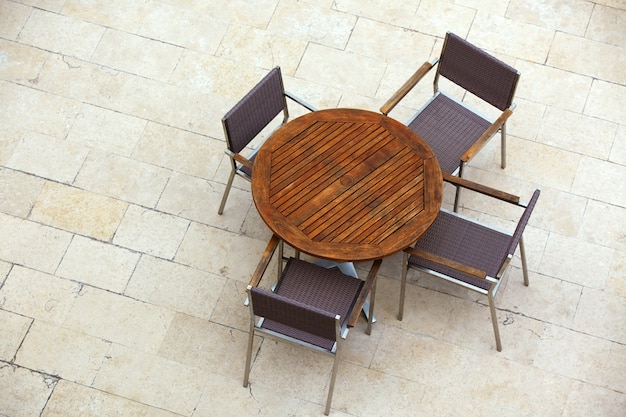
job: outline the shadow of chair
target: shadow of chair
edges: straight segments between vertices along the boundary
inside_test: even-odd
[[[254,335],[258,334],[298,345],[333,356],[334,360],[324,414],[329,415],[336,377],[342,350],[342,341],[347,335],[349,326],[354,326],[367,296],[371,292],[369,318],[366,332],[370,335],[373,315],[376,276],[382,260],[374,261],[366,279],[362,280],[342,273],[336,268],[325,268],[297,258],[289,259],[272,291],[261,289],[258,285],[268,266],[277,246],[282,245],[277,237],[273,236],[268,245],[247,288],[250,314],[250,325],[243,385],[248,386]]]
[[[501,168],[506,167],[506,122],[514,110],[513,98],[520,75],[518,71],[449,31],[445,37],[443,47],[439,57],[430,62],[425,62],[379,110],[386,116],[418,83],[431,69],[436,67],[433,86],[434,94],[408,122],[408,126],[427,142],[437,157],[443,172],[462,176],[464,167],[497,132],[501,132]],[[461,101],[468,92],[500,111],[499,116],[492,121]],[[445,92],[440,89],[440,77],[450,80],[449,90],[456,93]],[[457,187],[454,210],[457,211],[460,188]]]
[[[244,156],[240,153],[248,147],[253,140],[269,125],[274,121],[281,112],[283,113],[282,121],[279,126],[289,121],[289,110],[287,102],[287,98],[300,105],[310,111],[316,110],[315,108],[289,92],[285,91],[280,67],[275,67],[262,79],[222,118],[222,122],[227,146],[226,153],[230,158],[231,170],[221,202],[218,213],[222,215],[235,175],[239,175],[246,180],[251,181],[253,162],[257,147]]]
[[[497,350],[502,349],[496,314],[494,299],[506,270],[519,244],[523,275],[525,286],[529,284],[526,258],[522,236],[541,191],[536,189],[527,205],[518,202],[520,198],[446,173],[443,179],[459,187],[470,189],[480,193],[525,208],[513,233],[502,231],[456,213],[442,209],[434,223],[415,245],[404,251],[398,319],[402,321],[408,268],[414,268],[459,285],[487,296],[490,309]]]

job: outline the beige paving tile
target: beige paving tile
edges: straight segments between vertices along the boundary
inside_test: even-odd
[[[564,111],[553,107],[547,107],[538,136],[537,141],[549,145],[604,160],[608,159],[617,131],[617,124],[571,112]]]
[[[222,292],[214,307],[210,318],[211,322],[246,332],[248,331],[250,318],[249,311],[243,304],[247,296],[246,291],[247,283],[243,283],[239,281],[231,279],[227,279]]]
[[[542,192],[540,198],[540,202],[533,212],[532,217],[532,224],[544,230],[568,237],[577,237],[581,229],[583,218],[587,214],[589,201],[585,198],[581,197],[562,191],[551,189],[542,188]]]
[[[576,194],[592,198],[604,202],[626,207],[626,187],[623,179],[626,178],[626,166],[604,161],[589,157],[582,157],[572,185],[572,192]]]
[[[33,206],[43,187],[45,182],[40,178],[10,169],[0,168],[0,197],[0,211],[17,217],[26,218],[31,211]]]
[[[88,59],[94,51],[104,32],[105,28],[88,22],[35,8],[17,38],[21,42],[47,50],[82,59]]]
[[[547,326],[538,349],[534,364],[538,368],[582,381],[605,385],[599,378],[599,371],[606,368],[607,359],[611,350],[611,342],[585,334],[555,326]]]
[[[58,12],[62,10],[63,4],[66,0],[21,0],[18,2],[25,4],[33,6],[44,10],[48,10],[54,12]]]
[[[626,34],[623,29],[626,24],[626,8],[618,9],[615,7],[607,7],[598,5],[594,8],[593,13],[589,22],[589,27],[585,36],[598,41],[604,42],[623,47],[626,43]]]
[[[2,363],[0,366],[0,384],[3,388],[3,394],[0,398],[0,413],[7,416],[34,417],[39,416],[57,382],[56,378],[47,375],[43,375],[20,367],[17,367]]]
[[[455,2],[443,2],[435,0],[426,0],[420,2],[417,12],[409,27],[420,32],[427,33],[434,36],[443,37],[447,31],[451,31],[461,36],[465,37],[469,30],[476,15],[475,9],[457,5]]]
[[[377,59],[362,56],[355,54],[343,53],[335,49],[311,43],[305,53],[296,75],[313,82],[326,84],[338,89],[347,91],[357,94],[374,97],[380,80],[385,70],[385,63]],[[362,67],[367,67],[369,71],[360,71]]]
[[[112,238],[126,211],[128,204],[119,200],[53,182],[46,182],[31,212],[30,219],[65,230],[94,238],[99,240],[108,241]]]
[[[415,18],[414,16],[420,3],[418,0],[409,0],[398,3],[381,0],[376,0],[365,2],[354,0],[339,0],[334,2],[333,8],[339,11],[356,15],[374,20],[399,26],[409,27]]]
[[[299,2],[292,0],[279,1],[267,28],[272,31],[279,31],[287,36],[312,42],[332,48],[344,49],[356,22],[356,16],[321,7],[311,4]]]
[[[609,161],[617,163],[622,165],[626,165],[626,126],[620,125],[617,132],[611,151],[609,158]]]
[[[626,87],[618,84],[595,80],[593,83],[584,112],[586,114],[624,125],[626,124],[626,116],[622,110],[621,103],[623,103],[626,97]]]
[[[2,23],[0,26],[0,36],[7,39],[15,39],[26,22],[32,11],[31,8],[21,4],[8,1],[3,1],[0,5],[0,13],[3,17]]]
[[[57,270],[56,275],[117,293],[123,293],[139,260],[140,255],[122,248],[110,244],[75,235]]]
[[[87,385],[91,384],[103,361],[110,346],[109,342],[36,320],[31,327],[16,356],[15,363],[20,366],[50,375],[54,375],[64,379]]]
[[[626,407],[626,396],[622,393],[609,389],[579,382],[574,383],[563,412],[563,417],[580,417],[594,415],[612,415],[617,416],[621,414]]]
[[[343,362],[339,370],[333,398],[332,408],[350,415],[373,416],[403,416],[412,415],[423,406],[425,386],[421,383],[400,378],[353,364]],[[360,397],[359,401],[353,400]]]
[[[429,57],[435,43],[434,38],[415,31],[408,31],[399,27],[373,20],[365,19],[358,19],[346,48],[348,52],[385,62],[408,67],[415,70]]]
[[[189,226],[189,221],[163,213],[142,208],[137,206],[131,205],[123,218],[114,238],[112,243],[134,250],[167,259],[172,259],[175,255],[186,233]]]
[[[80,104],[74,101],[27,87],[0,81],[0,100],[3,104],[3,111],[0,115],[0,119],[4,129],[11,128],[17,128],[21,130],[35,132],[57,138],[63,138],[67,133],[80,109]],[[20,100],[13,99],[20,96]]]
[[[584,36],[591,16],[594,9],[594,4],[583,2],[569,2],[561,0],[543,0],[536,2],[525,2],[521,0],[513,0],[509,6],[506,13],[506,17],[512,19],[521,20],[537,26],[549,28],[580,36]]]
[[[506,174],[511,177],[532,183],[540,179],[543,186],[550,187],[563,191],[569,191],[581,159],[580,155],[560,149],[519,138],[511,138],[507,143],[507,154],[511,155],[507,160]]]
[[[37,85],[39,73],[45,61],[49,54],[39,49],[18,43],[0,39],[0,77],[5,80],[30,85]],[[16,4],[14,3],[5,2],[0,4],[0,13],[2,13],[3,4]]]
[[[516,107],[513,114],[507,121],[507,137],[518,137],[529,140],[535,140],[542,123],[543,115],[547,107],[542,104],[524,99],[520,95],[516,95],[515,99]],[[481,155],[485,148],[478,154]]]
[[[170,179],[157,205],[157,209],[180,217],[234,232],[239,232],[251,205],[251,196],[250,191],[242,191],[235,187],[232,187],[222,216],[217,213],[225,186],[214,182],[195,177],[174,173]]]
[[[199,368],[186,365],[119,345],[113,344],[92,386],[103,391],[169,411],[185,415],[191,415],[199,399],[207,377],[205,371]],[[120,373],[126,376],[122,381],[119,377]]]
[[[623,69],[626,64],[626,57],[623,46],[617,46],[560,32],[556,32],[547,61],[548,65],[560,68],[592,77],[622,85],[626,83],[626,76]],[[609,61],[602,58],[607,56],[614,57]],[[577,50],[576,54],[571,53],[572,50]]]
[[[23,171],[46,178],[65,183],[70,183],[73,181],[86,158],[88,154],[89,150],[83,146],[40,134],[34,133],[27,133],[20,142],[7,163],[8,167]]]
[[[242,387],[243,370],[239,377],[231,377],[210,373],[199,402],[194,412],[194,417],[211,417],[215,415],[227,416],[252,415],[263,417],[269,417],[281,415],[304,415],[298,412],[301,403],[298,399],[285,396],[277,397],[276,393],[262,384],[252,384],[246,388]],[[322,409],[316,410],[309,415],[323,413]],[[227,397],[223,395],[224,391],[230,393]]]
[[[224,154],[225,145],[223,141],[213,139],[186,131],[154,123],[148,123],[145,130],[133,152],[132,158],[158,166],[202,178],[211,178]]]
[[[33,321],[33,320],[27,317],[4,310],[0,310],[0,360],[11,363],[16,354]]]
[[[604,246],[596,245],[578,239],[567,237],[552,233],[548,239],[544,255],[539,268],[541,272],[559,279],[591,288],[603,288],[608,276],[609,268],[614,251]]]
[[[98,338],[120,344],[149,353],[155,353],[158,349],[174,316],[172,311],[120,295],[91,287],[84,286],[63,323],[64,327]]]
[[[63,55],[51,54],[45,63],[40,73],[37,86],[42,90],[62,96],[114,110],[122,107],[120,103],[120,96],[123,85],[133,76],[131,75]],[[80,119],[80,107],[72,119]],[[72,82],[68,83],[69,78]]]
[[[129,156],[135,148],[147,125],[147,121],[103,108],[101,107],[85,104],[82,108],[71,128],[66,140],[86,146],[95,148],[107,152],[115,153],[125,156]]]
[[[618,251],[616,250],[612,261],[608,279],[604,289],[609,293],[626,298],[626,282],[623,278],[626,274],[626,253],[623,251]]]
[[[224,37],[214,55],[217,57],[254,65],[261,68],[272,68],[280,65],[283,74],[294,74],[307,45],[305,40],[294,37],[285,36],[280,33],[233,23],[224,34]]]
[[[622,207],[596,201],[590,199],[581,225],[580,238],[598,245],[602,245],[610,247],[620,251],[626,251],[626,243],[622,232],[626,227],[626,209]]]
[[[183,314],[177,314],[174,319],[158,352],[159,356],[181,363],[199,368],[206,372],[223,375],[232,378],[242,378],[244,367],[248,336],[248,332],[235,331],[231,328],[219,325],[212,322]],[[233,308],[245,309],[243,305],[237,305]]]
[[[6,162],[10,157],[14,151],[21,139],[25,133],[26,130],[16,127],[3,126],[5,127],[0,128],[0,135],[2,135],[2,141],[0,141],[0,162],[4,167],[6,164]]]
[[[168,81],[183,52],[182,48],[173,45],[120,31],[106,29],[96,49],[91,57],[92,62],[123,71],[164,82]]]
[[[74,383],[64,380],[60,380],[56,386],[43,412],[42,417],[60,417],[72,415],[80,415],[86,417],[116,417],[120,415],[124,415],[136,417],[145,416],[149,407],[144,404],[133,401],[82,385]]]
[[[492,53],[500,54],[533,62],[544,63],[548,55],[554,34],[554,30],[538,27],[522,21],[509,19],[480,11],[477,14],[468,35],[467,40]]]
[[[267,241],[260,241],[196,223],[192,223],[180,246],[174,261],[222,276],[240,281],[245,283],[249,282],[259,260],[267,244]],[[229,259],[236,259],[236,262],[230,262]]]
[[[171,4],[153,2],[148,9],[137,30],[137,34],[194,50],[214,54],[224,35],[229,25],[228,20],[204,14],[199,14],[175,2]],[[171,18],[176,15],[176,19]]]
[[[536,273],[530,272],[529,277],[530,285],[513,292],[509,287],[498,301],[498,307],[503,310],[509,310],[540,321],[563,326],[571,326],[581,296],[582,288],[578,285]],[[558,294],[559,302],[555,302],[555,294]]]
[[[521,74],[519,84],[515,96],[539,103],[543,103],[561,109],[580,113],[585,106],[592,83],[592,79],[588,77],[557,68],[547,66],[537,63],[524,60],[516,60],[515,67]],[[542,125],[551,126],[542,120]]]
[[[208,3],[204,2],[199,3],[193,2],[190,6],[191,9],[213,17],[233,21],[242,24],[263,28],[267,27],[268,23],[274,14],[277,2],[276,0],[260,0],[256,3],[254,8],[249,7],[249,3],[245,0],[217,0]],[[179,3],[175,0],[165,0],[170,3]]]
[[[144,254],[135,269],[124,293],[130,297],[172,310],[205,319],[209,319],[222,293],[226,280],[222,277],[174,263],[145,255]]]
[[[62,13],[68,16],[103,26],[131,32],[135,32],[138,28],[143,20],[150,14],[151,10],[159,5],[157,1],[147,0],[143,0],[139,2],[129,2],[122,0],[113,0],[102,3],[96,0],[65,0],[60,2],[62,5]]]
[[[0,291],[0,300],[4,300],[1,307],[6,310],[50,323],[60,324],[64,321],[78,295],[80,288],[77,283],[16,265],[11,271]]]
[[[149,207],[154,207],[170,176],[170,171],[159,167],[114,154],[95,151],[91,151],[81,167],[75,180],[74,185],[92,192],[105,195],[125,201]]]
[[[600,337],[623,344],[626,339],[626,331],[620,319],[626,309],[626,305],[623,298],[600,290],[595,289],[585,288],[582,293],[581,300],[574,319],[573,328],[582,332]]]
[[[30,221],[24,221],[8,215],[0,215],[0,228],[2,232],[0,239],[0,258],[6,261],[51,273],[56,269],[64,254],[71,240],[71,235],[66,232]]]
[[[505,0],[460,0],[455,3],[479,10],[488,12],[491,14],[504,16],[508,8],[509,2]]]

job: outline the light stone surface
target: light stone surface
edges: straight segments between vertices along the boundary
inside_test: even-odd
[[[285,89],[320,109],[346,107],[377,111],[420,65],[439,56],[446,31],[453,31],[517,69],[522,74],[514,100],[517,106],[507,124],[507,167],[500,168],[500,139],[495,136],[466,166],[465,177],[527,199],[537,187],[543,191],[524,235],[531,286],[523,286],[520,251],[516,252],[494,301],[504,350],[497,352],[486,297],[414,270],[409,272],[403,321],[397,321],[402,253],[387,257],[380,268],[375,301],[377,322],[368,336],[361,318],[345,340],[330,416],[393,416],[440,417],[490,416],[621,417],[626,406],[626,170],[626,0],[505,0],[255,0],[182,1],[178,0],[0,0],[0,417],[177,417],[323,415],[333,359],[267,338],[255,337],[249,387],[241,387],[250,316],[246,305],[246,286],[272,234],[255,209],[249,182],[236,178],[223,214],[216,214],[230,171],[221,119],[272,67],[281,66]],[[510,231],[522,210],[464,190],[460,213]],[[433,93],[433,70],[389,114],[406,123]],[[261,285],[268,289],[275,280],[277,261],[272,259]],[[462,100],[490,116],[497,113],[469,94]],[[455,189],[444,187],[444,207],[451,208]],[[306,111],[288,100],[291,119]],[[371,261],[356,264],[359,275],[367,274]],[[442,80],[444,90],[461,94],[461,89]],[[268,138],[279,119],[254,142]]]

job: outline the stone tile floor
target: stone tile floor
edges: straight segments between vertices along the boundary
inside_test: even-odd
[[[0,416],[167,416],[322,415],[331,360],[259,338],[249,388],[241,388],[248,313],[243,306],[244,288],[270,235],[252,204],[248,182],[237,180],[222,217],[216,213],[228,173],[220,117],[273,66],[281,65],[287,88],[318,107],[357,107],[376,110],[420,63],[438,54],[445,31],[452,30],[519,69],[522,74],[509,130],[508,167],[500,170],[497,139],[472,161],[466,176],[527,198],[536,186],[544,191],[526,234],[532,286],[522,286],[519,258],[515,259],[497,299],[504,350],[496,352],[485,300],[428,278],[412,275],[403,322],[396,321],[400,257],[384,259],[377,300],[377,322],[370,337],[363,333],[363,320],[350,334],[330,414],[338,416],[623,416],[626,409],[626,43],[626,2],[622,0],[400,0],[215,0],[0,0]],[[465,213],[509,228],[518,212],[466,192],[462,200]],[[405,121],[430,92],[428,81],[390,115]]]

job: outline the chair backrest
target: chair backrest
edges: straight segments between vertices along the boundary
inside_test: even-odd
[[[446,78],[501,110],[508,108],[512,102],[519,77],[519,72],[515,69],[454,34],[447,32],[437,70],[437,74]]]
[[[512,236],[511,242],[508,249],[507,255],[512,257],[517,247],[534,208],[536,204],[540,194],[540,190],[538,188],[534,193],[526,207],[519,221],[515,231]]]
[[[280,67],[275,67],[223,117],[222,122],[228,147],[233,153],[238,153],[248,145],[281,111],[285,113],[285,118],[289,117]]]
[[[266,291],[257,287],[250,287],[251,307],[256,316],[263,317],[265,321],[269,320],[281,324],[278,328],[282,334],[300,340],[304,340],[329,350],[337,339],[337,324],[336,316],[328,312],[298,302],[272,292]],[[319,340],[311,339],[310,335],[316,336]],[[305,338],[300,332],[308,334]],[[276,326],[271,326],[276,330]]]

